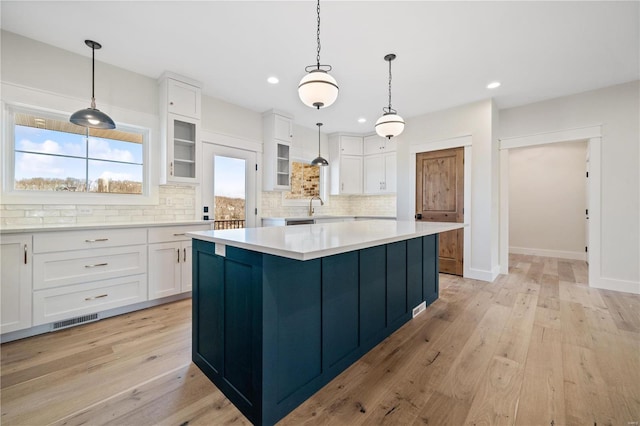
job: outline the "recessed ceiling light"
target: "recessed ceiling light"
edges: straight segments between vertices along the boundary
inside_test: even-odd
[[[278,78],[274,76],[269,76],[267,80],[269,84],[277,84],[279,83],[279,79]]]
[[[500,82],[496,81],[489,83],[487,86],[488,89],[494,89],[500,86],[501,84]]]
[[[358,123],[365,123],[367,121],[366,118],[362,117],[361,117],[357,119]]]

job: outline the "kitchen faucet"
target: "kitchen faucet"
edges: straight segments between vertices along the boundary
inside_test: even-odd
[[[314,208],[312,206],[312,201],[316,199],[320,201],[321,205],[324,205],[324,203],[322,199],[318,196],[313,196],[310,200],[309,206],[309,210],[308,214],[309,216],[313,216],[314,212]]]

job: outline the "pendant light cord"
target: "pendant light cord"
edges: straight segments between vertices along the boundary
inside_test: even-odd
[[[91,107],[92,109],[96,109],[95,100],[95,45],[92,45],[92,90]]]
[[[389,84],[388,82],[389,88],[389,96],[388,94],[389,100],[389,111],[393,110],[392,109],[391,100],[391,96],[392,90],[391,92],[392,81],[391,64],[391,60],[389,60]]]
[[[320,0],[318,0],[317,3],[317,68],[320,69],[320,53],[321,49],[320,34]]]

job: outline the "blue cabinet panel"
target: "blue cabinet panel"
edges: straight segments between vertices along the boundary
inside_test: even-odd
[[[221,258],[206,250],[195,251],[193,262],[193,303],[192,301],[194,324],[203,325],[194,334],[192,343],[193,347],[193,352],[201,354],[215,373],[220,374],[223,364],[223,347],[220,343],[223,338],[223,323],[222,318],[224,311],[223,295],[224,273],[223,262]]]
[[[407,313],[407,284],[406,257],[407,253],[406,246],[406,241],[402,241],[386,245],[386,262],[387,266],[386,281],[387,303],[387,326],[391,327]]]
[[[254,400],[254,392],[252,376],[253,367],[252,356],[253,327],[252,284],[252,266],[240,263],[228,259],[225,263],[224,326],[224,377],[232,385],[249,401]]]
[[[323,356],[323,368],[329,368],[358,348],[359,343],[358,334],[359,317],[358,312],[358,251],[353,251],[323,258],[322,263],[322,310]]]
[[[407,241],[407,299],[408,309],[411,310],[421,303],[424,299],[422,293],[422,239],[420,238],[415,238]]]
[[[263,265],[263,287],[268,290],[265,296],[265,316],[275,315],[273,321],[277,333],[269,337],[274,339],[275,348],[271,347],[270,342],[265,339],[265,356],[268,352],[274,358],[264,368],[276,368],[275,379],[278,389],[269,389],[274,395],[274,402],[279,403],[301,387],[322,373],[321,356],[322,352],[321,319],[321,308],[318,302],[321,297],[321,263],[320,259],[303,262],[265,254]],[[267,399],[273,395],[264,395]]]
[[[427,306],[432,303],[438,298],[439,285],[438,272],[439,274],[438,257],[439,250],[438,245],[438,234],[423,237],[423,296],[426,301]]]
[[[360,250],[360,324],[360,343],[367,342],[384,331],[386,324],[386,251],[385,246],[377,246],[370,248]]]

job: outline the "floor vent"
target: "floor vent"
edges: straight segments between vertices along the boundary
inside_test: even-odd
[[[412,314],[412,318],[414,318],[418,315],[426,310],[426,302],[423,301],[422,303],[414,308],[413,307]]]
[[[55,330],[62,328],[68,327],[79,324],[96,320],[98,319],[98,313],[87,315],[66,320],[57,322],[54,323],[52,329]]]

